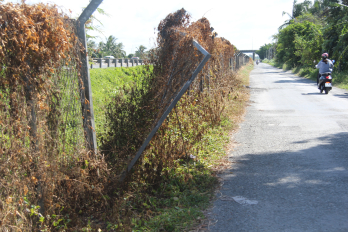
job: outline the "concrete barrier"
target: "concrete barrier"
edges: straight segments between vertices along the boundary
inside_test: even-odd
[[[140,65],[144,65],[144,60],[140,59],[103,59],[99,58],[97,59],[93,59],[93,64],[90,64],[90,69],[100,68],[117,67],[131,67]]]

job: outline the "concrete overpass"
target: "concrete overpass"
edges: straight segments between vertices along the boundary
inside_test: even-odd
[[[255,54],[257,50],[240,50],[240,52],[245,53],[253,53],[253,60],[255,60]]]

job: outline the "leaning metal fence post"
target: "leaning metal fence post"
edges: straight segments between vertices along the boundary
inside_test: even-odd
[[[120,178],[120,182],[123,182],[126,177],[130,171],[139,159],[141,157],[142,153],[145,149],[168,115],[175,106],[182,96],[187,90],[198,74],[203,68],[211,56],[198,42],[194,41],[193,40],[193,44],[204,56],[203,60],[201,62],[193,73],[190,79],[187,81],[168,107],[163,114],[152,131],[150,133],[144,142],[127,168],[122,174]]]
[[[96,152],[97,146],[95,128],[94,116],[92,98],[92,94],[90,76],[88,64],[87,49],[87,43],[85,29],[85,23],[102,2],[104,0],[92,0],[80,16],[77,21],[77,33],[80,41],[85,48],[82,54],[81,59],[82,65],[81,69],[81,73],[82,85],[79,80],[81,95],[81,103],[83,122],[84,131],[86,140],[87,148]]]

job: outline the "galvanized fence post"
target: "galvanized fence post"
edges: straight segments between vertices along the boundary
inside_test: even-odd
[[[232,58],[232,71],[235,71],[235,54]]]
[[[30,79],[31,79],[30,75],[25,75],[24,74],[23,79],[25,83],[25,87],[24,87],[26,103],[28,107],[30,112],[27,113],[29,127],[30,127],[29,131],[30,141],[30,147],[36,154],[38,146],[37,137],[37,119],[36,110],[37,110],[35,106],[36,102],[33,98],[32,94],[34,86],[30,83]],[[44,198],[42,188],[41,175],[37,176],[38,181],[37,185],[36,190],[38,196],[41,196],[38,201],[38,205],[40,206],[39,211],[42,215],[45,215]],[[27,62],[27,65],[30,66],[30,62]]]
[[[171,111],[176,105],[183,95],[189,88],[191,84],[207,62],[211,56],[198,42],[194,41],[193,40],[193,44],[204,56],[204,57],[192,75],[189,79],[184,85],[167,108],[160,118],[153,130],[151,131],[144,142],[140,148],[137,152],[135,156],[128,166],[126,170],[122,173],[120,179],[118,181],[123,182],[127,175],[139,159],[141,157],[142,153],[145,149],[162,124],[163,122]]]
[[[81,93],[81,104],[84,130],[87,147],[87,149],[91,150],[96,152],[97,146],[95,129],[94,114],[93,108],[92,93],[90,77],[89,69],[88,65],[87,48],[87,43],[85,29],[85,23],[102,2],[104,0],[92,0],[80,16],[77,21],[77,34],[81,43],[84,47],[84,50],[81,55],[81,64],[82,62],[81,70],[81,74],[82,84],[79,80],[79,85]]]

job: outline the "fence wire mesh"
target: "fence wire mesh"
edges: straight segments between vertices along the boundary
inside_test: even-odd
[[[34,215],[50,215],[59,213],[59,204],[63,199],[68,203],[71,194],[78,192],[84,193],[83,185],[81,181],[85,180],[85,175],[79,171],[85,160],[91,163],[96,160],[86,151],[84,133],[82,125],[83,116],[81,110],[80,65],[81,45],[76,36],[76,24],[54,6],[42,4],[33,5],[8,3],[0,5],[0,154],[0,230],[10,228],[14,225],[23,230],[27,231],[39,222],[39,217],[30,217],[27,212],[31,205],[39,206],[35,209]],[[69,176],[81,182],[72,186],[70,182],[66,185]],[[17,212],[22,216],[19,218],[6,216]]]
[[[192,41],[197,41],[208,52],[212,55],[208,62],[191,85],[187,92],[178,103],[175,110],[171,112],[145,150],[141,160],[134,169],[133,178],[138,180],[145,179],[147,183],[153,183],[160,178],[164,170],[174,166],[175,161],[182,158],[186,159],[189,155],[199,151],[195,144],[201,139],[208,127],[219,123],[225,107],[225,103],[233,89],[233,82],[237,81],[230,65],[230,58],[234,57],[235,48],[227,39],[215,37],[209,22],[205,17],[195,22],[191,22],[190,15],[182,9],[169,15],[158,25],[158,36],[156,49],[152,50],[150,62],[153,66],[153,76],[148,79],[146,93],[141,89],[134,89],[124,96],[116,96],[108,108],[107,123],[112,128],[102,142],[102,149],[106,154],[106,159],[110,163],[116,178],[129,167],[136,154],[148,135],[158,124],[159,120],[170,104],[190,78],[204,56],[197,50]]]
[[[82,112],[82,105],[89,104],[85,97],[83,81],[80,77],[81,56],[85,55],[76,35],[76,24],[54,6],[41,4],[33,5],[7,3],[0,5],[0,97],[0,230],[7,230],[16,227],[24,231],[55,228],[52,221],[46,220],[42,223],[40,216],[56,215],[58,220],[63,220],[61,215],[72,215],[71,227],[80,228],[84,222],[80,212],[102,218],[107,209],[117,219],[123,212],[120,208],[121,194],[118,182],[120,175],[127,167],[149,133],[157,124],[161,117],[178,93],[192,76],[192,72],[197,68],[203,57],[193,44],[196,40],[212,56],[171,113],[167,117],[147,147],[122,191],[135,185],[147,188],[162,182],[169,172],[178,165],[178,160],[185,159],[200,152],[198,144],[210,127],[220,122],[226,105],[231,98],[236,79],[230,67],[230,58],[234,56],[234,47],[227,39],[217,38],[206,17],[192,23],[189,14],[183,9],[169,15],[159,24],[157,46],[151,53],[151,58],[145,68],[143,81],[132,88],[125,88],[114,95],[106,109],[106,117],[107,133],[100,138],[101,144],[100,149],[104,153],[106,162],[100,156],[86,149],[86,133],[83,127],[83,120],[90,120]]]

